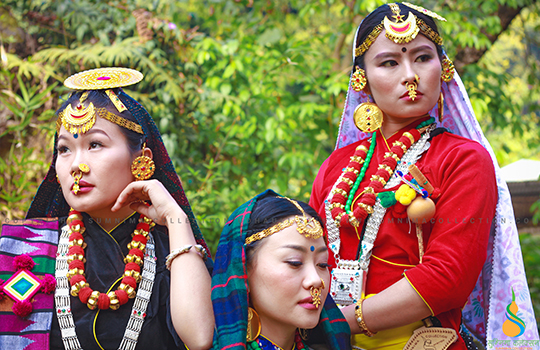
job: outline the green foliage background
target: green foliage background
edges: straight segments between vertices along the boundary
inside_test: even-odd
[[[51,159],[55,119],[54,112],[68,92],[61,83],[70,74],[95,67],[122,66],[138,69],[146,75],[143,82],[126,90],[146,107],[157,123],[207,240],[214,252],[223,223],[231,212],[247,199],[267,188],[272,188],[285,195],[307,201],[318,167],[333,149],[351,67],[351,44],[355,29],[365,15],[384,2],[375,0],[354,1],[324,0],[277,0],[273,1],[231,0],[184,1],[178,0],[111,0],[107,2],[91,0],[5,0],[0,6],[1,63],[0,86],[0,219],[23,217]],[[444,1],[436,0],[420,3],[449,19],[441,27],[449,57],[455,57],[469,47],[488,51],[478,62],[464,66],[460,72],[470,94],[474,110],[495,150],[501,166],[521,158],[539,157],[540,137],[538,132],[540,89],[539,4],[532,0]],[[501,6],[524,7],[508,29],[502,30],[497,10]],[[488,38],[501,34],[494,43]]]

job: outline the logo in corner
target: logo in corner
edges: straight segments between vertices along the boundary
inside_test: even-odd
[[[507,306],[505,315],[506,319],[503,324],[502,329],[504,334],[510,337],[517,337],[522,335],[525,331],[526,326],[524,321],[517,315],[519,309],[517,304],[515,301],[515,294],[512,287],[512,302]]]

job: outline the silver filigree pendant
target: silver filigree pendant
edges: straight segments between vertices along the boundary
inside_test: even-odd
[[[338,306],[342,307],[356,303],[357,301],[362,295],[363,284],[365,272],[361,270],[358,261],[346,260],[341,260],[338,264],[338,266],[332,270],[330,293],[332,297]]]

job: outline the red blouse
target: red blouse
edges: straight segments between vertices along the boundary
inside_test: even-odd
[[[419,264],[419,250],[415,225],[407,221],[406,214],[397,214],[393,206],[388,208],[380,227],[372,253],[367,279],[366,294],[379,293],[405,276],[443,326],[454,328],[458,334],[461,321],[461,311],[474,287],[485,261],[489,234],[497,201],[497,189],[494,169],[489,153],[477,142],[446,132],[433,137],[429,150],[415,164],[435,188],[440,190],[440,196],[435,200],[436,212],[432,220],[423,226],[424,252],[423,263]],[[310,201],[311,205],[325,221],[324,201],[353,154],[360,141],[333,152],[321,167],[314,183]],[[340,255],[342,259],[356,260],[360,240],[353,228],[340,228],[341,246]],[[378,133],[375,151],[369,167],[358,191],[362,191],[368,185],[370,177],[374,174],[388,149],[380,133]],[[419,122],[415,122],[386,140],[390,146],[406,131]],[[458,344],[453,345],[451,349],[466,348],[460,337]],[[335,267],[334,257],[330,251],[330,263]]]

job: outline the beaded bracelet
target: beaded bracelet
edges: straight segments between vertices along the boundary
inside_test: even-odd
[[[173,250],[166,258],[166,268],[170,271],[173,260],[179,256],[185,253],[187,253],[192,249],[190,248],[195,248],[196,251],[199,256],[205,261],[207,260],[207,253],[203,246],[201,245],[186,245],[186,246]]]
[[[365,299],[359,299],[355,307],[355,312],[356,320],[360,329],[363,334],[369,337],[371,337],[377,333],[378,332],[371,332],[368,328],[364,320],[364,317],[362,311],[362,306]]]

